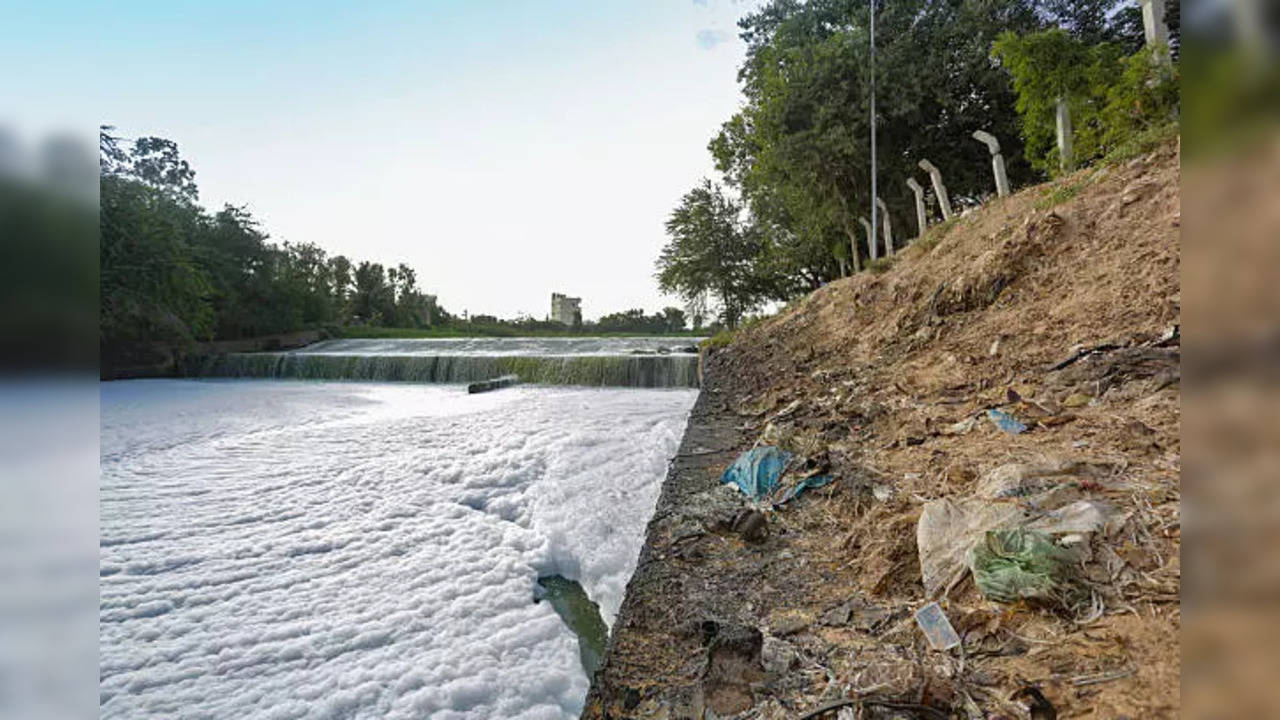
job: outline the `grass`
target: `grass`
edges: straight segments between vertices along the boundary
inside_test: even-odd
[[[1166,124],[1152,127],[1135,134],[1108,153],[1102,160],[1103,165],[1114,165],[1154,151],[1161,146],[1178,138],[1180,134],[1180,125],[1176,120]]]
[[[725,329],[718,332],[714,335],[702,341],[699,346],[701,350],[712,350],[726,347],[732,343],[738,331]]]
[[[1069,201],[1079,195],[1087,183],[1084,179],[1068,183],[1058,183],[1042,192],[1042,197],[1036,203],[1037,209],[1047,209],[1055,207]]]
[[[874,274],[882,274],[890,269],[894,263],[894,257],[881,257],[871,261],[867,265],[867,269]]]
[[[924,253],[928,253],[942,241],[959,221],[959,216],[955,216],[950,219],[934,225],[928,228],[924,236],[912,243],[912,246],[919,248],[919,252]]]

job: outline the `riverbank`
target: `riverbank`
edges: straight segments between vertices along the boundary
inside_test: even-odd
[[[889,269],[835,282],[735,336],[706,357],[703,388],[668,476],[583,717],[797,717],[836,704],[858,706],[863,717],[1052,716],[1168,717],[1178,712],[1180,679],[1179,152],[1172,144],[1121,164],[1094,168],[990,202],[979,211],[937,227],[901,254]],[[1083,503],[1106,521],[1058,542],[1075,541],[1070,583],[1083,602],[995,601],[980,591],[966,570],[955,583],[926,594],[921,571],[938,559],[921,547],[926,509],[986,507],[982,492],[1007,477],[1034,478],[1036,488]],[[756,522],[743,522],[744,496],[719,484],[719,476],[738,453],[756,443],[781,445],[837,480]],[[962,642],[958,649],[931,651],[912,614],[936,597]],[[1022,509],[1030,501],[1005,498],[1000,507]],[[999,428],[990,415],[1018,421]]]

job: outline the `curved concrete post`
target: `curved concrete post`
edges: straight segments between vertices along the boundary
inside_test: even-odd
[[[945,186],[943,183],[940,170],[927,160],[921,160],[918,164],[920,168],[926,171],[930,176],[933,188],[937,197],[944,220],[950,220],[952,216],[952,210]]]
[[[864,217],[857,218],[864,229],[867,236],[870,256],[871,261],[878,259],[878,252],[875,234],[869,221]]]
[[[912,190],[915,198],[915,204],[919,235],[916,237],[923,237],[927,227],[927,218],[924,195],[924,188],[913,178],[908,178],[906,181],[907,186]]]
[[[1057,143],[1059,151],[1060,171],[1067,172],[1074,170],[1073,144],[1073,133],[1069,106],[1066,98],[1058,96],[1056,106],[1056,127]]]
[[[1003,197],[1011,193],[999,142],[993,135],[981,130],[973,132],[973,137],[986,145],[992,158],[992,164],[998,196]]]
[[[886,256],[892,257],[895,251],[889,213],[886,205],[881,198],[877,198],[876,203],[882,218],[882,226],[886,252]]]
[[[1168,29],[1164,17],[1165,13],[1164,0],[1139,0],[1142,12],[1146,47],[1154,52],[1167,47],[1168,43]],[[1161,62],[1167,63],[1170,61],[1166,53],[1160,53],[1158,56]]]

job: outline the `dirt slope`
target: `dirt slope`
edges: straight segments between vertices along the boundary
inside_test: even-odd
[[[1052,717],[1043,709],[1031,714],[1035,687],[1060,717],[1174,717],[1179,707],[1180,544],[1179,347],[1174,329],[1179,322],[1179,155],[1172,144],[1150,155],[1019,192],[941,227],[902,253],[890,270],[834,282],[767,320],[740,331],[731,345],[708,355],[704,390],[666,484],[603,667],[590,695],[585,717],[798,717],[834,700],[862,698],[857,717]],[[930,651],[910,614],[926,602],[917,547],[917,523],[928,500],[972,497],[984,476],[1009,463],[1057,468],[1057,481],[1118,510],[1112,527],[1093,537],[1088,579],[1093,607],[1073,610],[987,601],[969,579],[951,589],[941,604],[964,641],[962,650]],[[755,542],[739,516],[746,503],[717,480],[737,452],[760,440],[798,452],[812,470],[833,473],[837,483],[767,515],[767,538]],[[1011,413],[1031,428],[1018,436],[1002,433],[984,415],[992,407]]]

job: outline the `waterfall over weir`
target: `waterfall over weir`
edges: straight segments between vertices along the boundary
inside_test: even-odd
[[[698,355],[681,351],[696,342],[662,338],[470,338],[466,339],[329,340],[296,351],[267,353],[231,353],[204,357],[188,365],[188,374],[209,377],[245,377],[445,383],[473,382],[515,373],[522,383],[650,388],[698,386]]]

